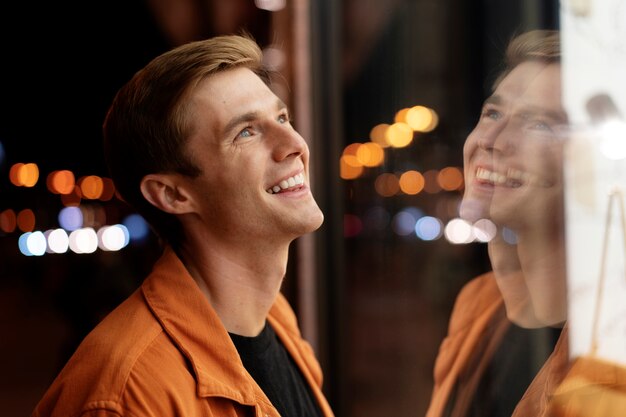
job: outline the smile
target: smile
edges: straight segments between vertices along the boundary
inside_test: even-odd
[[[288,178],[281,181],[277,184],[267,189],[266,192],[270,194],[274,194],[286,191],[291,191],[301,187],[304,183],[304,175],[301,173]]]
[[[492,171],[479,167],[476,172],[476,178],[481,181],[495,185],[505,186],[511,188],[517,188],[526,185],[530,186],[549,187],[553,185],[552,183],[541,179],[537,176],[523,171],[511,168],[508,169],[505,174]]]

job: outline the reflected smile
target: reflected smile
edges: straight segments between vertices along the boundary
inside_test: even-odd
[[[553,185],[550,181],[542,180],[536,175],[513,168],[508,168],[505,174],[479,167],[476,171],[475,178],[484,183],[489,183],[493,185],[503,186],[511,188],[517,188],[526,185],[530,186],[549,187]]]

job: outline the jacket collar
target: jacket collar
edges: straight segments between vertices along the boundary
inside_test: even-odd
[[[190,362],[197,379],[198,395],[203,397],[212,396],[225,397],[247,405],[257,404],[259,395],[264,396],[254,381],[246,371],[228,333],[218,316],[172,248],[168,246],[142,285],[142,291],[147,303],[155,316],[174,343]]]

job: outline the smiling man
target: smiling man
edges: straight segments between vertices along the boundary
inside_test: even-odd
[[[154,59],[118,92],[104,122],[106,159],[120,195],[147,219],[163,242],[164,252],[139,289],[109,315],[83,341],[35,409],[33,416],[215,416],[314,417],[334,415],[322,392],[322,373],[310,345],[301,337],[295,315],[280,290],[286,271],[290,242],[320,227],[324,218],[309,189],[309,152],[306,142],[291,126],[287,107],[268,87],[269,78],[261,66],[261,51],[253,40],[239,36],[222,36],[181,46]]]
[[[558,32],[538,30],[522,34],[512,40],[506,51],[504,71],[496,81],[492,93],[485,101],[478,122],[467,138],[463,149],[465,188],[459,215],[470,221],[486,218],[497,224],[499,233],[488,244],[492,270],[468,282],[457,297],[451,316],[447,335],[440,347],[434,370],[434,387],[427,417],[455,416],[534,417],[547,416],[550,400],[568,367],[567,332],[562,330],[567,318],[563,192],[563,150],[567,121],[561,95],[561,52]]]

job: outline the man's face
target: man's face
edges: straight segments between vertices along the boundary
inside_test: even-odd
[[[189,157],[202,171],[199,177],[187,180],[197,206],[195,210],[211,239],[249,244],[290,241],[299,236],[317,229],[323,223],[323,215],[310,192],[308,175],[309,151],[306,142],[291,126],[286,106],[253,72],[245,68],[238,68],[219,73],[202,82],[191,95],[193,133],[186,147]]]
[[[567,120],[561,101],[560,65],[527,61],[517,66],[500,83],[492,96],[485,101],[478,124],[468,137],[464,147],[464,167],[466,187],[461,207],[461,216],[472,221],[482,218],[490,218],[498,224],[516,228],[525,226],[540,214],[550,210],[558,210],[562,199],[562,132]]]

